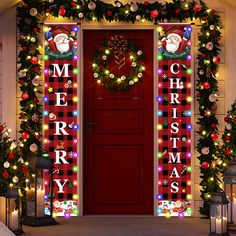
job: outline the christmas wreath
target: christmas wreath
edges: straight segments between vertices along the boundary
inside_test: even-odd
[[[112,36],[109,41],[105,42],[102,48],[96,52],[94,57],[92,66],[93,70],[93,76],[96,80],[96,82],[105,88],[118,91],[121,90],[127,90],[140,80],[142,79],[145,69],[143,59],[143,53],[134,43],[127,40],[123,36],[119,35],[115,35],[114,37]],[[113,58],[115,63],[118,64],[119,70],[125,65],[127,56],[129,57],[131,65],[129,74],[116,75],[109,70],[108,61]]]

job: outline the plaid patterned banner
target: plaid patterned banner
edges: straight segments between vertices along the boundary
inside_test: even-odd
[[[192,215],[191,200],[191,168],[192,127],[191,121],[192,109],[192,88],[191,73],[192,75],[191,61],[192,57],[191,52],[191,35],[192,29],[191,25],[185,24],[163,24],[158,27],[158,69],[157,67],[158,78],[157,114],[157,138],[158,148],[157,152],[158,164],[157,168],[158,184],[157,188],[158,190],[156,198],[157,200],[157,215],[162,216],[177,216],[182,217]]]
[[[43,115],[44,129],[44,147],[49,153],[54,164],[53,183],[53,193],[50,197],[49,190],[49,174],[45,172],[46,200],[45,212],[47,212],[51,196],[53,199],[53,211],[55,216],[63,216],[68,217],[71,215],[78,215],[78,211],[77,204],[78,200],[77,189],[77,183],[78,167],[77,163],[78,153],[78,134],[79,128],[78,117],[79,113],[78,108],[77,79],[78,70],[77,67],[78,54],[77,50],[79,26],[72,24],[65,24],[55,25],[52,24],[44,26],[44,95],[43,99],[44,105]]]

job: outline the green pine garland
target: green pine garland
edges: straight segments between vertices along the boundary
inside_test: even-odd
[[[9,129],[7,129],[5,124],[0,124],[0,180],[0,196],[4,196],[9,188],[17,188],[21,194],[25,195],[25,189],[30,178],[30,170],[27,161],[23,159],[20,146],[15,140],[11,140],[9,136]]]
[[[219,147],[218,152],[219,150],[219,155],[218,155],[220,158],[218,162],[222,169],[222,173],[224,171],[229,161],[235,158],[236,150],[236,101],[232,104],[231,108],[232,109],[228,111],[226,116],[224,119],[225,123],[226,121],[224,132],[222,136],[222,138],[223,144]]]
[[[200,0],[200,5],[194,1],[190,2],[179,0],[173,0],[172,2],[164,3],[154,2],[153,4],[146,1],[142,3],[123,4],[116,0],[114,5],[106,3],[100,0],[93,1],[69,0],[25,0],[18,8],[19,30],[20,37],[19,42],[21,49],[19,56],[19,72],[18,81],[22,92],[21,111],[20,118],[22,119],[21,124],[22,141],[24,142],[24,153],[29,152],[29,148],[31,144],[41,145],[41,103],[38,98],[41,88],[37,80],[41,73],[41,67],[38,61],[40,54],[39,48],[40,44],[40,23],[49,15],[56,17],[60,16],[71,18],[77,22],[89,21],[130,22],[138,22],[147,21],[155,23],[177,20],[181,22],[188,19],[195,20],[200,20],[202,23],[201,31],[198,37],[199,41],[198,68],[198,79],[197,86],[200,117],[198,121],[200,128],[199,133],[201,137],[198,141],[197,148],[200,154],[198,158],[201,165],[201,196],[204,201],[204,205],[200,210],[201,214],[205,215],[209,214],[208,203],[210,199],[211,193],[220,188],[220,180],[218,179],[219,169],[218,165],[215,165],[216,157],[216,148],[215,141],[218,131],[218,122],[215,115],[216,103],[214,96],[218,90],[216,76],[218,69],[219,60],[218,56],[219,52],[220,28],[220,18],[216,13],[214,9],[208,9],[204,2]]]

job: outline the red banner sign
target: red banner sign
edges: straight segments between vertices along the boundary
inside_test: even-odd
[[[53,210],[55,216],[63,216],[68,217],[71,215],[78,215],[77,203],[78,201],[77,184],[78,168],[77,162],[78,154],[78,134],[79,128],[78,117],[79,113],[78,108],[77,79],[78,70],[77,65],[78,54],[77,49],[78,39],[77,35],[79,31],[78,26],[74,24],[56,25],[44,25],[44,95],[43,99],[44,107],[43,113],[44,119],[44,147],[49,153],[54,165],[53,182],[53,193],[50,197],[49,190],[49,174],[45,172],[45,179],[46,193],[45,198],[46,202],[45,211],[48,214],[50,198],[53,197]]]
[[[191,25],[185,24],[163,24],[158,27],[158,75],[157,118],[157,156],[158,160],[157,173],[158,180],[157,195],[157,215],[162,216],[177,216],[182,217],[192,215],[191,201],[192,197],[191,192],[191,173],[192,169],[191,165],[192,149],[192,126],[191,122],[192,110],[192,85],[191,76],[192,72],[191,38],[192,29]]]

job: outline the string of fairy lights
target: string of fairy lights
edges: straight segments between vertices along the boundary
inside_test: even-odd
[[[198,133],[200,137],[198,141],[197,148],[199,154],[198,158],[201,166],[201,197],[204,201],[204,204],[200,211],[203,215],[208,215],[208,203],[210,199],[211,193],[220,188],[220,183],[218,176],[220,162],[216,159],[216,138],[218,134],[218,122],[216,116],[216,104],[218,89],[218,84],[217,79],[220,60],[219,56],[221,35],[220,30],[220,18],[214,9],[209,9],[202,0],[198,3],[181,0],[174,0],[168,3],[150,2],[146,1],[143,3],[128,3],[124,4],[117,0],[113,5],[99,0],[95,1],[65,0],[46,0],[42,1],[32,0],[24,0],[17,9],[19,34],[19,43],[20,47],[18,69],[18,81],[22,94],[20,119],[21,123],[20,127],[21,139],[24,145],[23,152],[28,153],[31,145],[34,144],[40,147],[42,134],[40,93],[42,92],[41,80],[42,76],[42,47],[40,41],[40,22],[48,16],[73,18],[77,22],[89,21],[98,22],[102,21],[115,22],[130,22],[138,24],[144,24],[148,22],[156,23],[161,22],[171,22],[172,20],[189,21],[198,21],[201,25],[201,29],[198,35],[199,45],[197,59],[198,63],[197,68],[197,72],[198,76],[197,83],[196,95],[199,106],[199,111],[200,117],[197,122],[200,127]],[[192,102],[192,96],[187,99]]]

